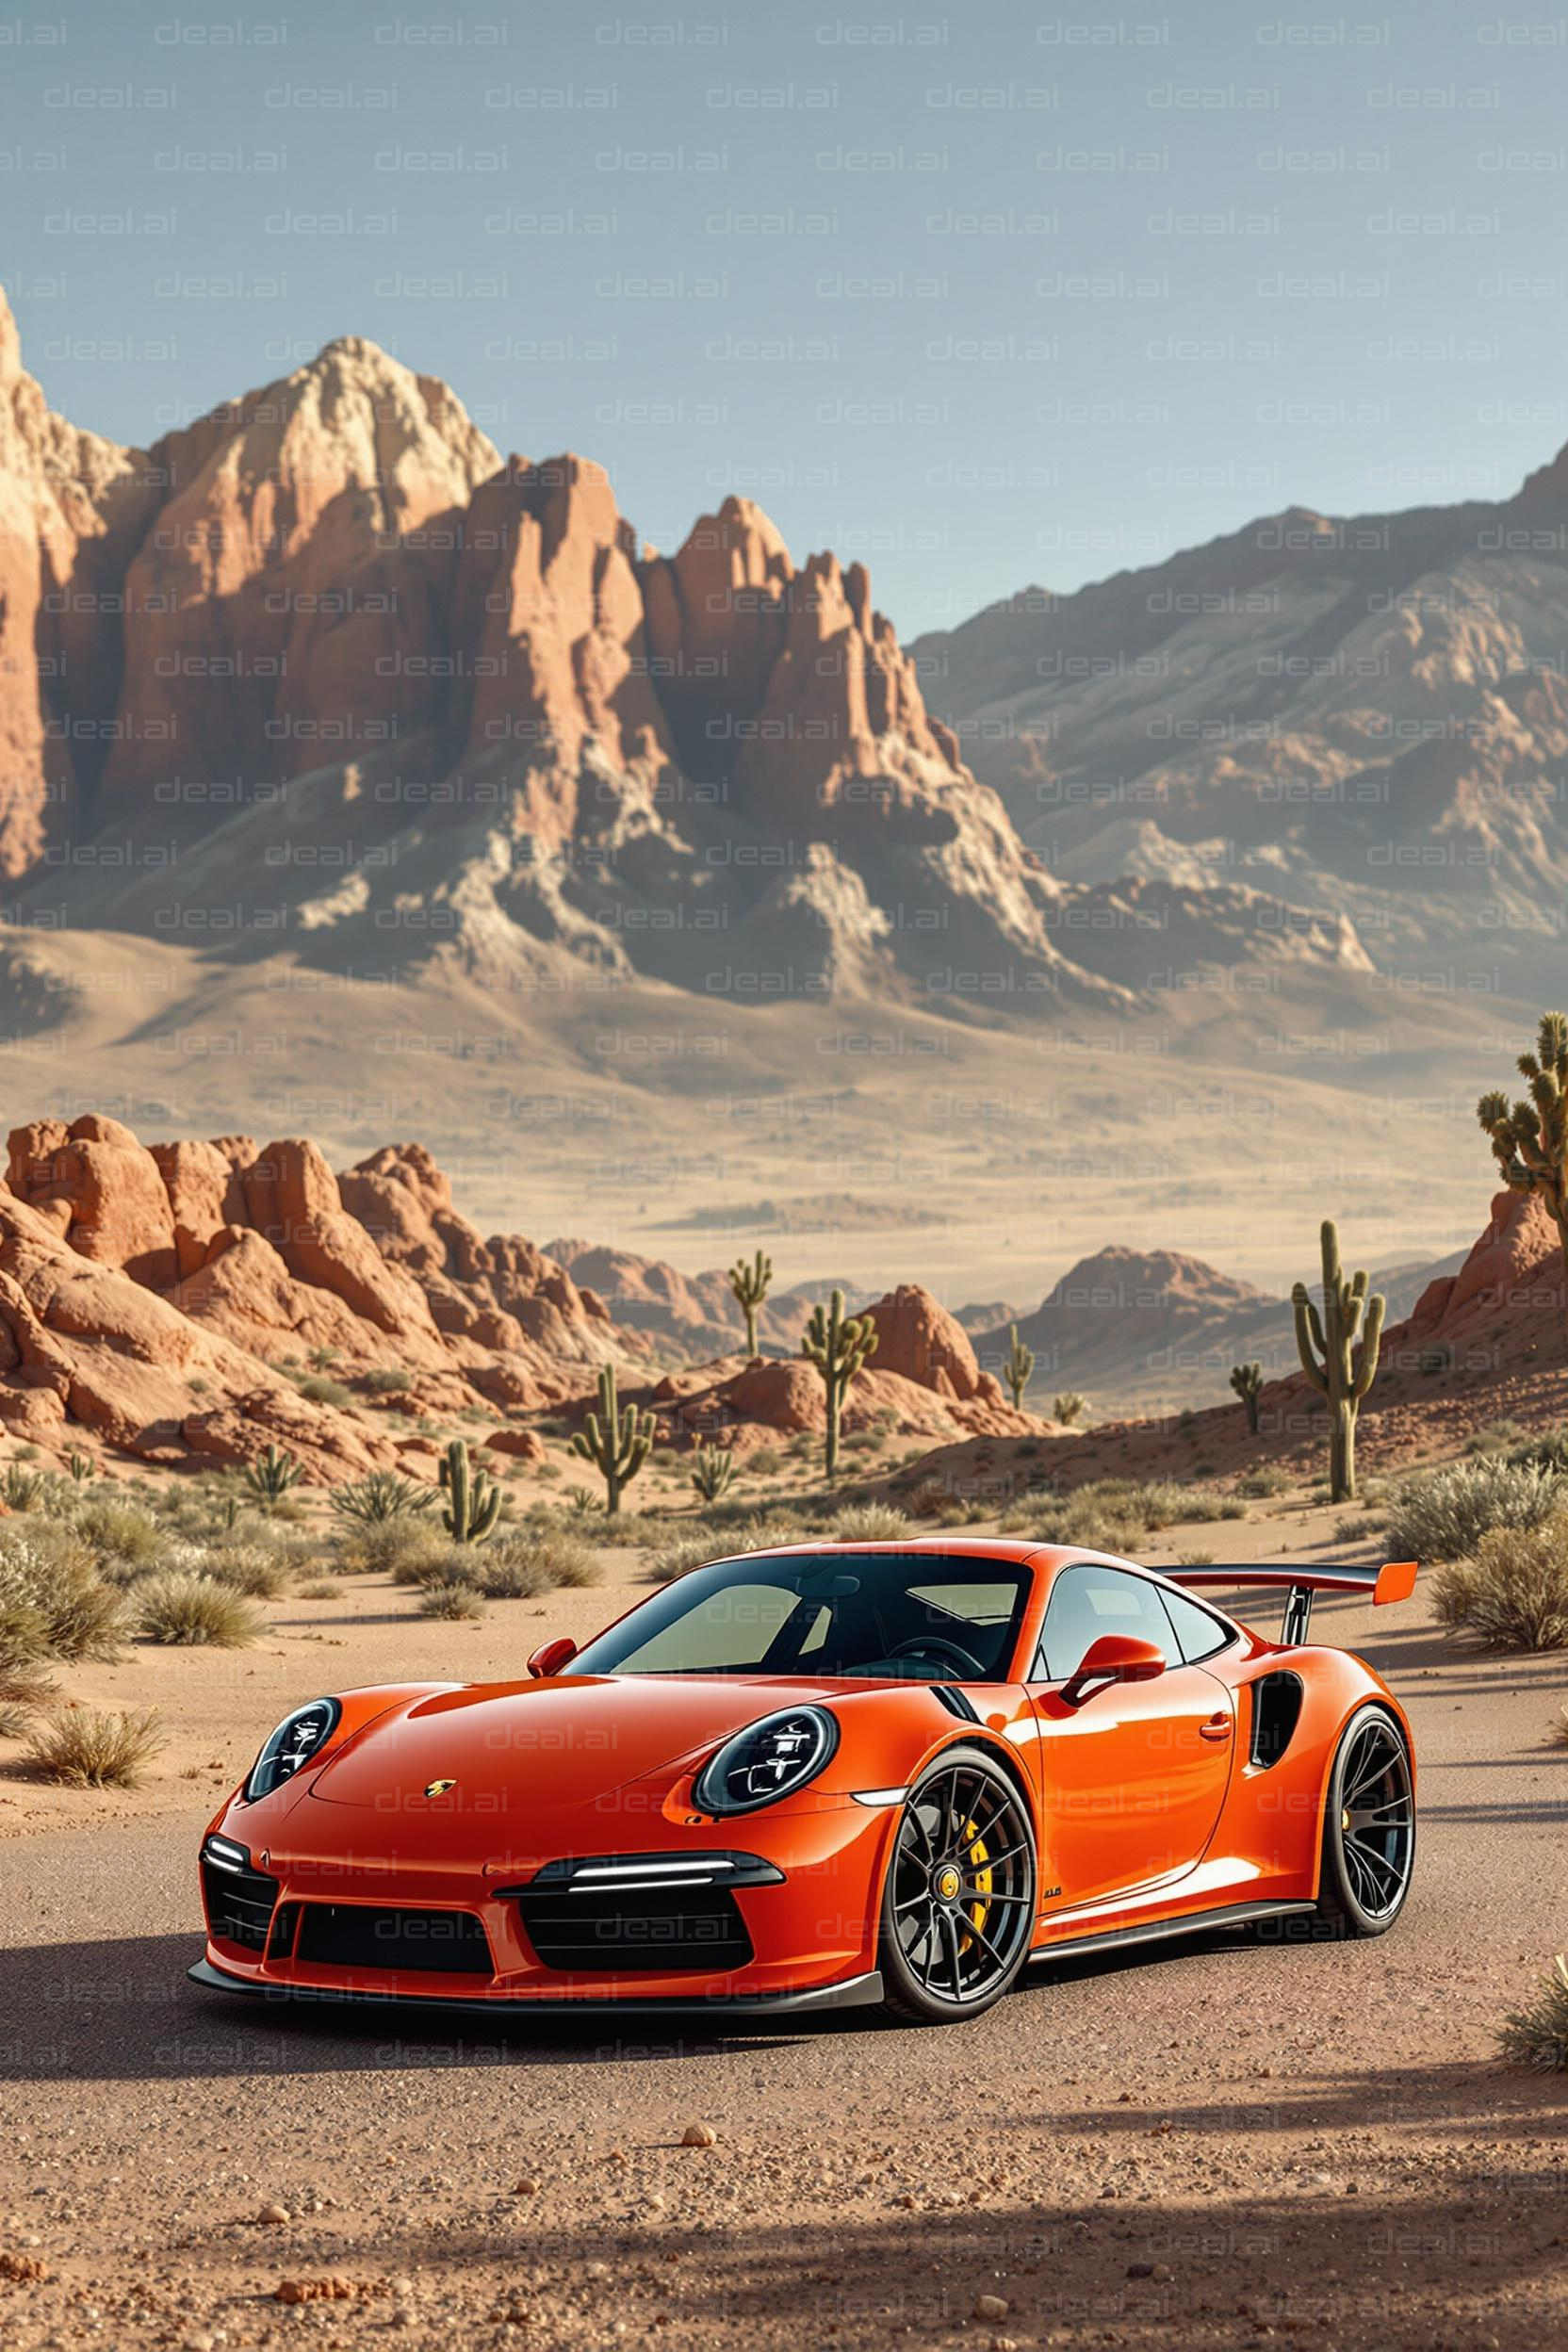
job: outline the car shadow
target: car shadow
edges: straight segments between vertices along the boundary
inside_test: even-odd
[[[0,1959],[0,2081],[57,2082],[78,2080],[122,2082],[347,2072],[374,2068],[444,2069],[487,2064],[519,2066],[621,2065],[778,2048],[834,2029],[834,2018],[803,2017],[782,2034],[776,2021],[744,2018],[533,2017],[480,2018],[427,2014],[414,2007],[271,2001],[204,1989],[188,1981],[185,1970],[203,1954],[201,1937],[182,1934],[11,1948]]]

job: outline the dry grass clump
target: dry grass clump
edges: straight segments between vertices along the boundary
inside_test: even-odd
[[[1065,1496],[1047,1494],[1027,1495],[1008,1508],[1000,1521],[1003,1531],[1027,1533],[1043,1542],[1074,1544],[1116,1553],[1127,1551],[1144,1534],[1181,1522],[1207,1518],[1217,1502],[1205,1489],[1184,1486],[1178,1482],[1110,1478],[1089,1482]]]
[[[264,1630],[264,1620],[249,1599],[209,1574],[172,1571],[145,1579],[135,1591],[139,1628],[145,1639],[161,1645],[238,1647],[251,1645]]]
[[[484,1615],[486,1604],[484,1593],[471,1582],[457,1578],[442,1578],[425,1585],[418,1605],[419,1614],[427,1618],[442,1620],[475,1620]]]
[[[90,1553],[73,1530],[59,1523],[28,1518],[24,1527],[0,1522],[0,1670],[24,1668],[39,1660],[113,1659],[126,1631],[122,1598],[97,1575]]]
[[[408,1512],[379,1522],[357,1525],[335,1540],[334,1558],[342,1573],[391,1575],[398,1583],[417,1584],[425,1572],[440,1564],[453,1547],[440,1524]]]
[[[477,1566],[477,1583],[487,1598],[531,1598],[561,1587],[584,1588],[600,1582],[600,1570],[588,1543],[569,1529],[557,1527],[535,1534],[509,1534],[486,1545]],[[471,1571],[458,1580],[476,1581]]]
[[[156,1709],[137,1712],[72,1707],[55,1715],[28,1739],[27,1761],[43,1775],[55,1781],[81,1787],[135,1788],[140,1785],[145,1768],[165,1744]]]
[[[253,1599],[276,1599],[289,1591],[293,1580],[289,1560],[272,1546],[262,1543],[215,1546],[202,1555],[204,1573],[235,1592]]]
[[[1483,1455],[1404,1480],[1393,1492],[1382,1525],[1389,1539],[1391,1557],[1451,1562],[1475,1557],[1485,1537],[1496,1530],[1533,1531],[1564,1504],[1566,1487],[1557,1472],[1538,1462],[1517,1463]]]
[[[151,1513],[137,1505],[104,1496],[86,1501],[71,1513],[69,1526],[92,1555],[100,1572],[109,1582],[125,1583],[163,1563],[169,1542],[168,1533]]]
[[[1568,2068],[1568,1963],[1560,1953],[1549,1974],[1542,1980],[1537,1999],[1531,2005],[1511,2015],[1498,2032],[1498,2044],[1504,2055],[1513,2063],[1540,2071],[1561,2071]]]
[[[22,1739],[29,1734],[37,1710],[57,1702],[58,1694],[54,1685],[45,1678],[17,1671],[0,1671],[0,1738]]]
[[[908,1514],[895,1506],[883,1501],[844,1507],[829,1520],[827,1532],[834,1540],[849,1542],[874,1542],[896,1541],[912,1533]]]
[[[1432,1581],[1432,1602],[1439,1620],[1452,1631],[1469,1633],[1486,1648],[1500,1651],[1552,1651],[1568,1645],[1568,1510],[1563,1510],[1535,1529],[1498,1528],[1481,1538],[1475,1559],[1447,1564]]]

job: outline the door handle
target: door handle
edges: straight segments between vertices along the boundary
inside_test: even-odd
[[[1229,1740],[1233,1731],[1233,1722],[1230,1716],[1225,1714],[1217,1714],[1199,1726],[1200,1736],[1209,1741],[1218,1743]]]

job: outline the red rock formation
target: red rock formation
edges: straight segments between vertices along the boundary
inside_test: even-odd
[[[379,1152],[338,1182],[315,1144],[293,1138],[257,1149],[247,1137],[161,1144],[149,1151],[117,1121],[90,1117],[22,1127],[10,1136],[8,1186],[0,1187],[0,1269],[15,1278],[3,1293],[0,1423],[59,1450],[74,1426],[145,1458],[172,1463],[196,1453],[248,1460],[270,1434],[293,1443],[315,1476],[393,1460],[397,1450],[367,1417],[379,1398],[372,1387],[352,1409],[312,1404],[272,1368],[324,1349],[343,1377],[396,1367],[423,1409],[534,1409],[572,1394],[589,1364],[637,1350],[597,1298],[520,1236],[482,1237],[451,1206],[450,1186],[427,1152],[416,1144]],[[246,1427],[252,1390],[261,1398],[255,1429]],[[533,1439],[511,1449],[536,1459]]]
[[[981,1372],[970,1338],[959,1323],[923,1287],[904,1284],[865,1310],[878,1332],[878,1344],[868,1368],[878,1372],[896,1374],[943,1396],[1000,1407],[1005,1402],[1000,1383],[991,1375]]]
[[[1564,1348],[1564,1280],[1559,1235],[1549,1214],[1536,1196],[1505,1189],[1492,1199],[1489,1220],[1459,1272],[1430,1282],[1406,1321],[1385,1331],[1380,1354],[1384,1375],[1429,1366],[1434,1350],[1446,1353],[1446,1370],[1507,1372],[1534,1363],[1560,1361]]]

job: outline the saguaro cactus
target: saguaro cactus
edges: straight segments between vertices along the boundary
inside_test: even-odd
[[[729,1270],[727,1279],[733,1294],[744,1315],[748,1357],[755,1358],[758,1353],[757,1312],[767,1297],[773,1278],[772,1260],[759,1247],[750,1265],[741,1258]]]
[[[1541,1017],[1536,1054],[1520,1056],[1516,1068],[1528,1084],[1529,1099],[1511,1102],[1502,1090],[1483,1096],[1478,1104],[1478,1119],[1489,1138],[1503,1179],[1512,1190],[1538,1194],[1558,1230],[1564,1271],[1565,1301],[1568,1305],[1568,1015],[1556,1011]]]
[[[699,1445],[693,1455],[690,1474],[691,1483],[703,1503],[712,1503],[724,1495],[732,1482],[735,1466],[734,1453],[727,1447],[704,1443]]]
[[[1368,1275],[1362,1269],[1347,1280],[1343,1273],[1336,1224],[1326,1219],[1321,1226],[1323,1285],[1322,1315],[1303,1282],[1295,1283],[1292,1293],[1297,1344],[1303,1370],[1329,1403],[1331,1413],[1331,1495],[1334,1502],[1355,1499],[1355,1427],[1360,1405],[1376,1377],[1385,1304],[1382,1295],[1367,1296]],[[1359,1364],[1355,1358],[1358,1331],[1362,1331]]]
[[[622,1493],[646,1462],[658,1426],[655,1414],[629,1402],[622,1412],[618,1403],[615,1367],[605,1366],[597,1382],[599,1412],[588,1413],[583,1429],[571,1437],[572,1452],[596,1466],[606,1482],[606,1515],[618,1514]]]
[[[1015,1408],[1021,1411],[1023,1395],[1035,1365],[1035,1353],[1020,1339],[1017,1323],[1010,1325],[1010,1349],[1003,1366],[1004,1375],[1011,1390]]]
[[[1230,1385],[1245,1406],[1250,1432],[1256,1435],[1259,1429],[1259,1402],[1263,1381],[1263,1370],[1260,1363],[1252,1362],[1233,1366],[1230,1375]]]
[[[835,1288],[826,1310],[819,1303],[814,1309],[802,1337],[802,1352],[818,1369],[825,1388],[826,1417],[825,1468],[827,1478],[836,1477],[841,1411],[846,1393],[878,1343],[878,1332],[870,1316],[845,1317],[843,1311],[843,1292]]]
[[[497,1524],[501,1503],[500,1489],[491,1482],[483,1467],[472,1464],[466,1444],[461,1439],[452,1440],[440,1465],[440,1486],[449,1498],[443,1512],[443,1523],[454,1541],[465,1545],[485,1541]]]
[[[286,1454],[273,1442],[244,1469],[244,1481],[249,1492],[268,1509],[280,1502],[302,1474],[302,1465],[292,1457]]]

